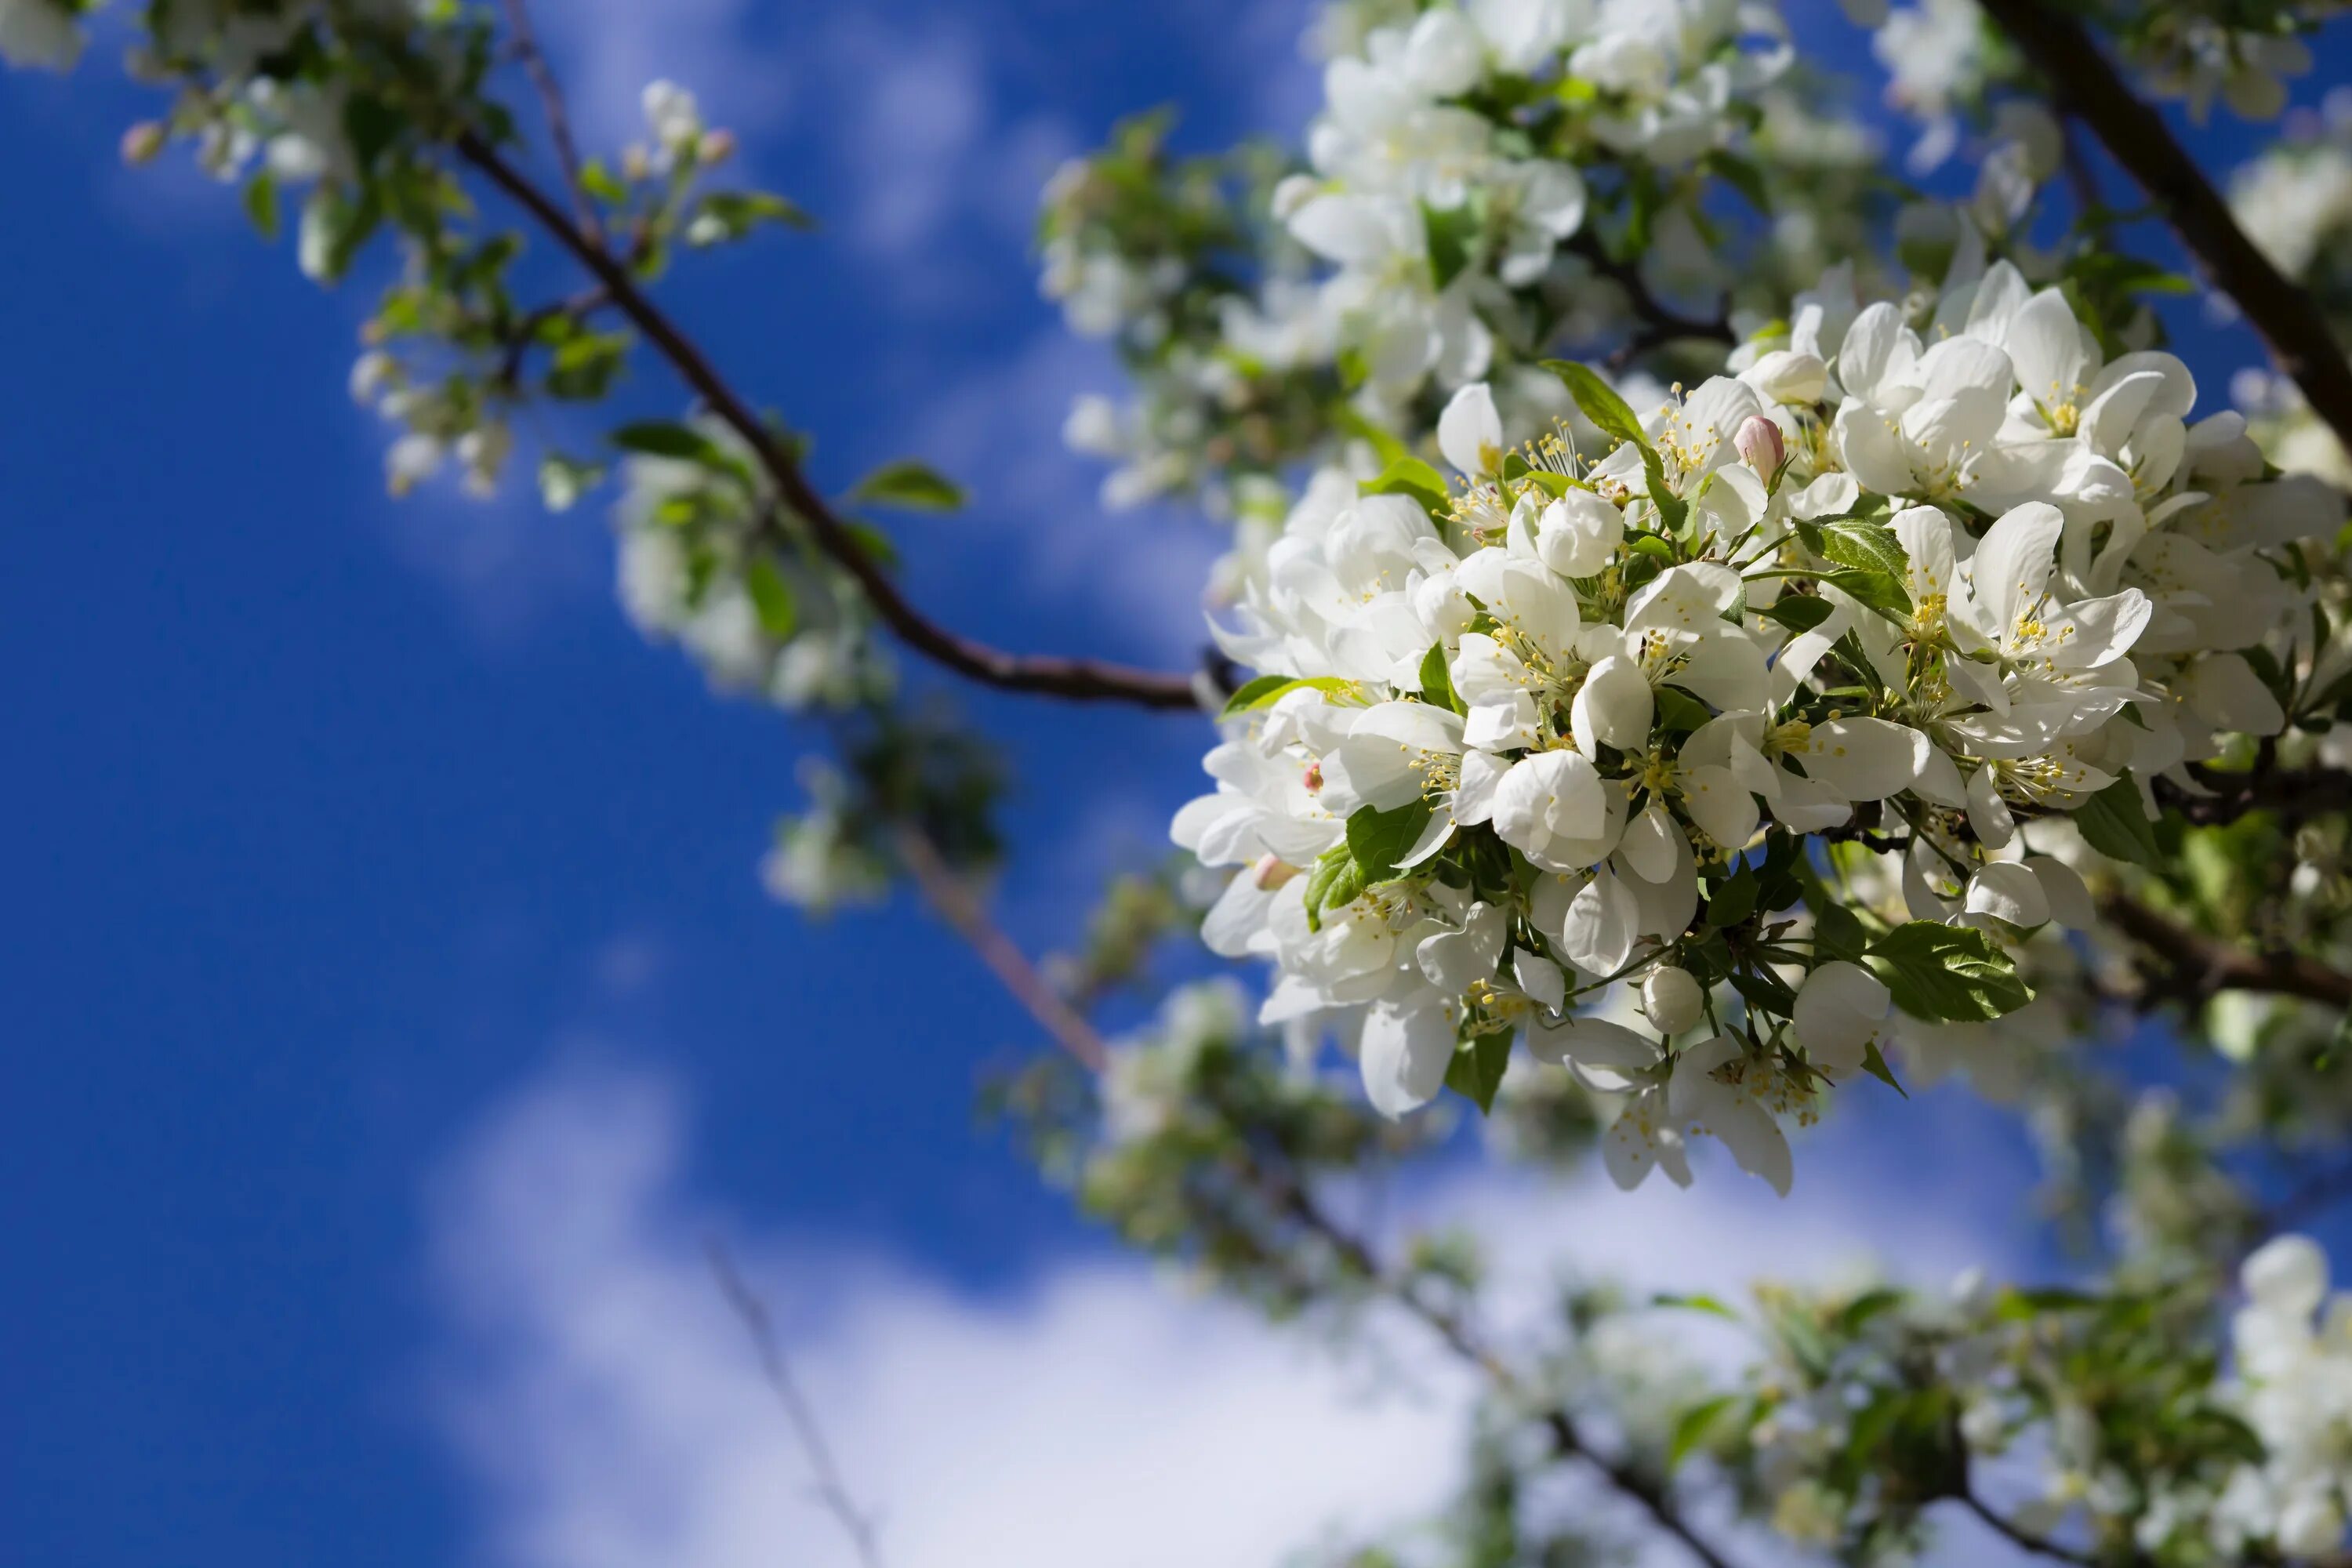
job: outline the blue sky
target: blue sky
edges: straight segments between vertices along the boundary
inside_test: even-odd
[[[803,739],[768,712],[712,700],[680,657],[644,646],[614,608],[602,517],[381,491],[382,427],[341,393],[363,298],[318,292],[254,241],[229,196],[182,170],[123,171],[112,148],[142,100],[101,66],[71,81],[0,78],[13,211],[0,236],[0,339],[12,352],[0,465],[17,563],[0,584],[0,663],[18,761],[6,773],[0,1027],[17,1071],[0,1110],[0,1181],[16,1198],[9,1334],[0,1341],[0,1538],[42,1563],[833,1561],[690,1254],[705,1225],[736,1233],[790,1314],[914,1561],[1099,1475],[1098,1496],[1229,1445],[1233,1431],[1330,1457],[1331,1486],[1307,1500],[1250,1492],[1252,1466],[1202,1479],[1233,1535],[1199,1543],[1273,1557],[1328,1513],[1434,1493],[1450,1444],[1442,1387],[1419,1415],[1362,1413],[1350,1381],[1213,1308],[1175,1300],[1108,1249],[971,1117],[977,1077],[1034,1037],[970,957],[911,908],[803,925],[761,894],[754,868]],[[843,8],[832,16],[738,0],[547,0],[541,18],[593,143],[631,132],[639,83],[673,74],[745,135],[751,166],[823,216],[826,231],[688,265],[669,295],[738,382],[818,434],[821,476],[839,484],[882,458],[920,453],[973,483],[972,512],[904,527],[914,595],[959,627],[1008,644],[1181,664],[1199,638],[1185,594],[1215,546],[1198,527],[1105,517],[1055,436],[1071,394],[1116,384],[1103,356],[1062,336],[1024,249],[1037,182],[1123,113],[1174,100],[1198,143],[1299,124],[1313,99],[1297,0],[1108,11],[1066,0]],[[2025,1168],[2015,1136],[1948,1094],[1914,1105],[1925,1124],[1838,1135],[1853,1160],[1897,1164],[1866,1201],[1832,1176],[1759,1251],[1752,1202],[1574,1213],[1560,1196],[1480,1187],[1483,1223],[1580,1231],[1589,1255],[1672,1274],[1645,1237],[1688,1226],[1711,1271],[1832,1257],[1875,1237],[1925,1272],[2014,1250]],[[1202,733],[1184,721],[968,696],[1019,768],[1007,922],[1033,950],[1058,942],[1105,866],[1155,854],[1168,811],[1192,790]],[[669,409],[676,394],[648,362],[627,396]]]

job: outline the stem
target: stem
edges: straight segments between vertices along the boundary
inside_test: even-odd
[[[849,1537],[862,1568],[884,1568],[873,1520],[849,1494],[820,1423],[793,1376],[765,1305],[742,1279],[723,1244],[714,1237],[706,1239],[706,1253],[721,1292],[745,1327],[759,1357],[764,1378],[775,1394],[816,1477],[815,1496]]]
[[[532,27],[526,0],[505,0],[505,6],[517,53],[539,95],[563,180],[571,197],[579,232],[601,249],[605,238],[595,208],[582,174],[582,164],[562,91]]]
[[[2314,958],[2281,949],[2244,949],[2206,934],[2119,894],[2110,894],[2101,900],[2101,912],[2128,937],[2156,955],[2162,963],[2160,994],[2201,998],[2224,989],[2294,996],[2340,1008],[2352,1007],[2352,977]]]
[[[883,621],[909,647],[943,667],[983,685],[1075,700],[1117,700],[1155,710],[1198,711],[1202,704],[1193,678],[1090,660],[1012,654],[949,632],[916,609],[807,479],[782,442],[646,293],[626,267],[589,238],[550,198],[475,132],[464,131],[455,140],[457,153],[520,206],[594,278],[618,310],[646,337],[698,396],[747,444],[793,513],[804,521],[818,548],[856,579]]]
[[[2085,1568],[2100,1568],[2103,1560],[2029,1531],[1990,1509],[1972,1489],[1959,1491],[1954,1499],[1978,1519],[2017,1547],[2029,1552]],[[2134,1563],[2145,1561],[2135,1554]]]
[[[1245,1173],[1305,1228],[1329,1246],[1346,1266],[1429,1328],[1453,1353],[1484,1375],[1505,1399],[1522,1405],[1529,1403],[1524,1383],[1460,1314],[1414,1290],[1410,1280],[1397,1279],[1361,1239],[1344,1229],[1325,1214],[1304,1186],[1245,1157]],[[1730,1561],[1694,1530],[1662,1485],[1623,1461],[1609,1458],[1592,1447],[1569,1411],[1555,1403],[1541,1410],[1536,1417],[1549,1433],[1559,1454],[1585,1461],[1616,1491],[1640,1506],[1654,1524],[1706,1568],[1731,1568]]]
[[[899,858],[935,910],[957,931],[1013,996],[1064,1049],[1090,1071],[1099,1075],[1108,1068],[1108,1051],[1097,1031],[1030,963],[1025,955],[988,916],[967,885],[947,866],[927,837],[912,826],[900,825],[895,832]]]
[[[2135,95],[2081,23],[2041,0],[1981,0],[1983,6],[2042,74],[2058,105],[2091,129],[2111,155],[2164,212],[2179,242],[2200,264],[2213,284],[2235,301],[2281,368],[2301,389],[2310,406],[2352,450],[2352,368],[2335,342],[2326,318],[2306,293],[2283,275],[2238,226],[2226,203],[2156,110]]]

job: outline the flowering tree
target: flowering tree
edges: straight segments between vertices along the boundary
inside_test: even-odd
[[[131,0],[133,70],[169,98],[123,144],[134,163],[182,142],[329,284],[373,247],[397,254],[352,386],[401,428],[387,458],[395,492],[454,466],[478,490],[528,459],[555,510],[613,485],[625,608],[730,689],[829,722],[767,868],[778,896],[820,912],[913,880],[1067,1049],[1002,1089],[1042,1158],[1125,1236],[1286,1317],[1402,1317],[1486,1387],[1469,1490],[1454,1518],[1363,1562],[1586,1563],[1648,1539],[1696,1562],[1901,1560],[1964,1513],[2028,1553],[2075,1563],[2352,1563],[2352,1306],[2297,1226],[2351,1192],[2352,843],[2352,584],[2344,572],[2352,387],[2352,89],[2217,188],[2152,103],[2278,119],[2332,0],[1846,0],[1918,138],[1896,169],[1767,0],[1332,0],[1315,28],[1327,96],[1305,147],[1182,157],[1152,118],[1055,176],[1040,225],[1047,292],[1133,373],[1133,396],[1072,410],[1070,445],[1114,462],[1104,503],[1186,497],[1233,528],[1208,592],[1215,657],[1167,673],[982,646],[909,602],[874,512],[958,506],[954,481],[904,461],[838,491],[655,298],[689,253],[808,224],[789,199],[728,182],[731,139],[669,83],[646,88],[642,142],[581,149],[521,0]],[[1740,1376],[1681,1359],[1653,1303],[1580,1288],[1532,1343],[1486,1326],[1475,1254],[1440,1235],[1393,1237],[1345,1217],[1366,1170],[1432,1150],[1467,1107],[1493,1158],[1689,1184],[1699,1139],[1784,1194],[1797,1176],[1790,1136],[1836,1098],[1903,1117],[1905,1086],[1957,1074],[2024,1117],[2050,1152],[2052,1213],[2084,1254],[2078,1289],[1970,1281],[1943,1296],[1874,1285],[1668,1303],[1745,1324],[1758,1356]],[[1040,972],[986,918],[997,766],[984,741],[901,694],[904,655],[950,677],[1054,700],[1138,704],[1215,731],[1167,870],[1115,885],[1078,952]],[[517,450],[518,415],[549,402],[593,410],[635,358],[665,364],[692,405],[580,449]],[[2199,290],[2245,329],[2233,411],[2169,352],[2153,298]],[[1192,938],[1253,976],[1173,987],[1143,1037],[1107,1045],[1089,1015]],[[0,0],[0,52],[22,66],[72,67],[89,0]],[[1624,1506],[1566,1518],[1537,1505],[1554,1472],[1581,1474]],[[2161,1067],[2105,1048],[2152,1016],[2165,1022]],[[518,264],[527,236],[569,258],[562,286]]]

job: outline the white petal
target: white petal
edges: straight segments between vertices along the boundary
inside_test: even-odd
[[[2053,921],[2071,930],[2088,930],[2096,923],[2096,909],[2083,877],[2073,867],[2050,856],[2029,856],[2023,864],[2037,877]]]
[[[1998,862],[1980,868],[1969,881],[1963,907],[1968,913],[1990,916],[2014,926],[2030,929],[2047,923],[2051,916],[2049,902],[2034,872],[2021,862]]]
[[[1833,789],[1848,801],[1881,799],[1904,790],[1917,777],[1924,752],[1929,744],[1920,731],[1887,721],[1867,718],[1832,721],[1812,727],[1800,757],[1807,776]]]
[[[1456,1046],[1454,1026],[1442,1008],[1430,1005],[1403,1011],[1386,1002],[1374,1005],[1364,1019],[1360,1043],[1360,1066],[1370,1102],[1378,1112],[1393,1120],[1431,1101],[1441,1090]]]
[[[1489,473],[1499,464],[1502,454],[1502,431],[1498,414],[1488,386],[1481,382],[1465,385],[1454,395],[1440,416],[1436,434],[1441,452],[1456,470],[1472,479]]]

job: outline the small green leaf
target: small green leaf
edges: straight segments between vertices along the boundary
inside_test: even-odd
[[[753,559],[745,570],[745,584],[764,632],[779,642],[790,639],[797,626],[797,608],[793,592],[773,562],[763,555]]]
[[[1759,889],[1759,882],[1753,867],[1743,865],[1738,871],[1718,886],[1707,905],[1706,923],[1720,931],[1735,927],[1748,920],[1754,910]]]
[[[1494,1100],[1508,1067],[1514,1032],[1507,1028],[1461,1042],[1448,1066],[1444,1085],[1475,1103],[1483,1114],[1491,1112]]]
[[[1968,1022],[1993,1020],[2026,1005],[2032,998],[2008,955],[1982,931],[1915,920],[1897,927],[1866,949],[1870,965],[1888,985],[1897,1006],[1913,1016],[1930,1021]]]
[[[1650,1304],[1654,1307],[1700,1311],[1735,1321],[1740,1321],[1738,1313],[1712,1295],[1687,1293],[1662,1293],[1652,1297]]]
[[[1392,459],[1377,478],[1359,484],[1360,495],[1402,494],[1412,499],[1434,517],[1444,517],[1450,507],[1448,485],[1443,477],[1431,464],[1408,455]]]
[[[551,452],[542,457],[538,476],[543,503],[551,511],[561,512],[570,510],[586,491],[602,482],[606,470],[603,465],[584,462]]]
[[[1897,536],[1884,522],[1856,518],[1840,518],[1817,524],[1801,525],[1809,547],[1840,565],[1886,574],[1899,583],[1906,579],[1910,561]]]
[[[1470,203],[1465,201],[1450,209],[1439,210],[1423,202],[1421,207],[1433,285],[1439,291],[1446,288],[1469,264],[1471,249],[1480,228],[1479,217]]]
[[[612,433],[610,439],[614,446],[633,453],[702,463],[708,466],[721,466],[726,455],[709,437],[686,426],[672,422],[643,421],[624,426]]]
[[[1814,943],[1816,953],[1821,959],[1834,959],[1859,963],[1864,958],[1869,938],[1858,917],[1845,905],[1830,902],[1816,908]]]
[[[2126,773],[2075,808],[2071,816],[2086,842],[2095,849],[2112,858],[2156,869],[2161,861],[2154,826],[2146,815],[2137,783]]]
[[[627,199],[627,189],[613,175],[601,160],[591,159],[581,167],[581,181],[583,188],[597,200],[607,205],[619,205]]]
[[[344,103],[342,113],[343,127],[355,166],[363,172],[368,170],[399,133],[403,121],[398,111],[375,96],[363,92],[352,94]]]
[[[1424,657],[1420,668],[1421,693],[1424,700],[1460,714],[1466,714],[1466,707],[1453,687],[1444,645],[1440,642],[1433,645]]]
[[[265,171],[255,175],[247,184],[244,195],[245,209],[256,230],[265,241],[275,242],[278,237],[281,224],[278,188],[273,176]]]
[[[1835,613],[1834,607],[1825,600],[1811,595],[1784,594],[1769,605],[1758,607],[1756,613],[1779,624],[1793,633],[1802,633],[1815,628]]]
[[[1654,693],[1658,721],[1662,728],[1670,732],[1688,732],[1697,730],[1714,717],[1703,702],[1676,687],[1661,685]]]
[[[1344,843],[1323,853],[1309,874],[1305,893],[1305,910],[1309,930],[1320,931],[1321,915],[1326,909],[1343,907],[1354,901],[1363,891],[1362,879],[1353,856]]]
[[[1738,1394],[1726,1394],[1710,1398],[1684,1411],[1677,1418],[1673,1428],[1665,1461],[1665,1468],[1671,1475],[1702,1441],[1710,1428],[1742,1398]]]
[[[1903,1098],[1907,1100],[1908,1096],[1886,1062],[1875,1040],[1865,1041],[1864,1069],[1891,1087]]]
[[[1261,675],[1245,683],[1230,697],[1221,712],[1220,718],[1228,718],[1270,705],[1290,690],[1310,688],[1330,694],[1346,689],[1351,683],[1336,677],[1292,678],[1276,675]]]
[[[1740,194],[1759,214],[1769,216],[1772,209],[1762,172],[1754,163],[1727,152],[1718,151],[1708,154],[1706,166]]]
[[[713,192],[700,198],[685,229],[688,244],[701,247],[741,239],[762,225],[772,224],[807,232],[817,226],[813,216],[796,205],[770,192]]]
[[[1887,619],[1907,626],[1914,608],[1901,579],[1883,571],[1848,568],[1822,574],[1821,581],[1837,588]]]
[[[952,511],[966,504],[966,491],[921,462],[904,459],[885,464],[866,476],[851,492],[851,499],[865,503],[915,510]]]
[[[1431,822],[1433,809],[1427,800],[1418,798],[1385,812],[1370,805],[1361,806],[1347,818],[1346,840],[1368,886],[1392,879],[1398,875],[1397,863],[1411,851]]]
[[[1587,419],[1603,433],[1632,443],[1648,452],[1650,444],[1631,407],[1599,374],[1579,363],[1548,359],[1540,363],[1559,376]]]

